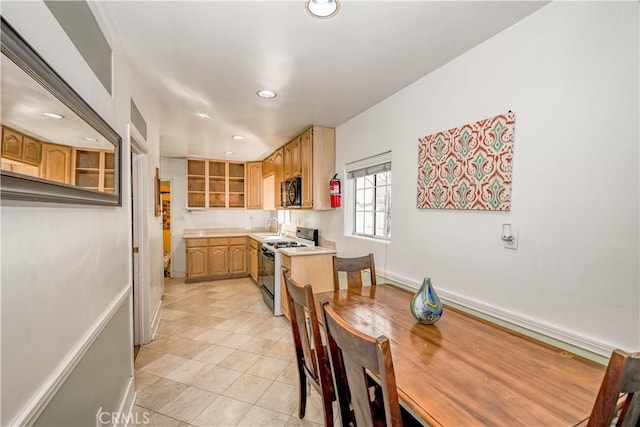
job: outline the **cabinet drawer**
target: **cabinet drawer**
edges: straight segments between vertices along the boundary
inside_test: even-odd
[[[206,247],[207,245],[207,239],[187,239],[186,242],[186,246],[187,248],[194,247]]]
[[[256,240],[249,238],[251,239],[248,239],[250,247],[257,250],[258,246],[258,242]]]
[[[291,259],[289,256],[283,255],[282,256],[281,261],[282,267],[291,268]]]
[[[227,246],[228,244],[228,239],[226,238],[211,238],[209,239],[208,239],[210,247],[211,246]]]
[[[247,241],[246,243],[247,238],[245,237],[231,237],[229,240],[229,244],[232,245],[246,245]]]

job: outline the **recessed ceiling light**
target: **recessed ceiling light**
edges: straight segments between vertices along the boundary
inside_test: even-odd
[[[339,10],[339,0],[307,0],[305,7],[308,12],[314,17],[319,18],[329,18],[335,15]]]
[[[94,138],[90,137],[84,137],[83,140],[90,142],[97,142],[98,140]]]
[[[225,156],[230,156],[236,153],[233,152],[231,151],[226,151],[224,152]]]
[[[267,99],[275,98],[277,95],[274,91],[268,90],[261,90],[257,92],[257,95],[262,98]]]
[[[240,135],[234,135],[233,134],[232,139],[237,140],[244,140],[244,136]]]
[[[210,119],[210,118],[207,114],[201,113],[196,113],[197,116],[203,119]]]
[[[62,115],[57,113],[49,112],[45,112],[42,114],[50,118],[57,119],[62,119],[65,117]]]

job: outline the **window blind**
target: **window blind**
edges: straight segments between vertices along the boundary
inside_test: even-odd
[[[348,172],[348,178],[351,179],[362,177],[391,170],[391,161],[386,163],[380,164],[351,171]]]
[[[356,161],[345,164],[345,172],[350,179],[391,170],[391,150],[377,155],[372,156]]]

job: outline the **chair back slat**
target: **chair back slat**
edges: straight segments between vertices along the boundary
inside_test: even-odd
[[[326,348],[323,344],[312,286],[308,284],[302,287],[292,279],[289,272],[283,272],[287,293],[287,299],[288,303],[300,380],[300,400],[299,417],[304,418],[306,403],[306,376],[322,397],[324,409],[325,426],[333,426],[333,416],[332,403],[335,399],[331,370]]]
[[[640,427],[640,353],[629,354],[619,350],[614,350],[611,357],[589,419],[587,426],[594,427],[609,426],[615,420],[617,427]],[[618,405],[619,401],[626,394],[622,406]]]
[[[298,356],[303,362],[307,371],[317,380],[318,376],[318,372],[316,356],[313,350],[314,346],[313,336],[310,330],[310,321],[308,311],[306,307],[307,303],[306,299],[307,297],[304,289],[291,284],[291,279],[287,282],[287,290],[290,301],[289,308],[293,332],[294,342],[297,353],[299,349],[303,352]]]
[[[383,336],[374,338],[360,332],[352,327],[336,314],[327,301],[324,301],[322,307],[332,369],[334,374],[343,423],[350,418],[358,426],[401,426],[402,422],[389,339]],[[353,412],[349,412],[349,403]]]
[[[362,276],[363,272],[369,272],[371,286],[376,286],[376,278],[374,258],[373,254],[371,253],[364,256],[352,258],[342,258],[333,256],[334,278],[334,289],[337,290],[340,288],[339,281],[339,272],[346,272],[348,288],[357,288],[363,286]]]

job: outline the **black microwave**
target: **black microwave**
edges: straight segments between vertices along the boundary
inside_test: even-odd
[[[281,184],[281,206],[284,208],[301,208],[301,177],[297,177],[287,180],[283,181]]]

